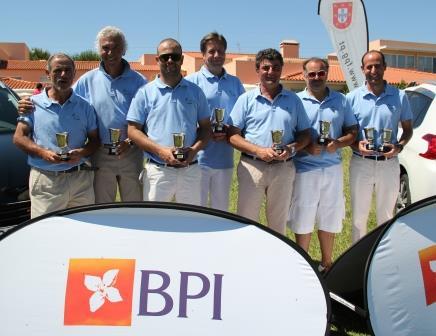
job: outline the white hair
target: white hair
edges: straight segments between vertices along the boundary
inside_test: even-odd
[[[124,33],[118,28],[114,26],[106,26],[97,33],[95,44],[96,49],[100,54],[101,49],[100,40],[103,38],[117,38],[121,39],[122,43],[123,55],[126,53],[127,49],[127,41],[126,41]]]

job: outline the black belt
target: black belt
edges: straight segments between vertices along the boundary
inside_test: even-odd
[[[245,157],[249,158],[253,160],[256,160],[263,163],[268,164],[274,164],[287,162],[293,159],[291,157],[285,160],[273,160],[268,162],[260,159],[260,158],[257,157],[246,153],[245,152],[241,152],[241,155]]]
[[[33,168],[38,171],[46,175],[57,176],[64,174],[73,173],[73,172],[82,171],[94,171],[98,169],[97,167],[91,167],[86,164],[80,164],[82,165],[75,166],[71,168],[66,170],[56,171],[52,171],[44,170],[34,167]]]
[[[386,161],[390,159],[392,159],[382,155],[372,155],[364,156],[358,153],[354,152],[353,153],[353,154],[359,157],[366,159],[368,159],[376,161]]]
[[[149,159],[149,163],[164,167],[176,168],[186,168],[190,166],[190,165],[194,165],[198,163],[198,161],[196,160],[191,162],[187,165],[172,165],[164,163],[161,163],[154,160],[150,158]]]

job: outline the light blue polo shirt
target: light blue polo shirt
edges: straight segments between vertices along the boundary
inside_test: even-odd
[[[93,107],[85,100],[73,92],[67,101],[62,105],[51,100],[47,95],[46,89],[40,94],[30,97],[33,103],[35,108],[33,113],[27,114],[22,120],[28,124],[31,130],[31,136],[33,141],[40,146],[58,152],[59,150],[56,139],[56,133],[61,132],[68,132],[68,146],[69,150],[83,147],[86,142],[88,133],[97,129],[96,115]],[[28,164],[33,167],[49,171],[59,171],[69,169],[82,163],[86,160],[82,158],[80,163],[72,165],[68,162],[56,164],[50,163],[38,156],[28,155]]]
[[[123,59],[124,70],[120,76],[113,78],[105,71],[102,62],[98,68],[88,72],[81,76],[75,84],[73,88],[77,94],[84,98],[94,106],[97,116],[100,140],[104,144],[110,144],[109,128],[118,128],[122,130],[121,135],[121,142],[127,138],[127,125],[126,116],[132,100],[138,89],[147,83],[146,79],[142,75],[135,71],[131,70],[129,63]]]
[[[282,88],[282,91],[276,96],[272,102],[262,96],[259,87],[245,93],[239,97],[230,115],[229,124],[239,128],[243,137],[248,141],[259,146],[266,147],[272,147],[271,130],[283,130],[283,144],[285,145],[294,142],[296,132],[302,131],[309,128],[310,124],[301,101],[295,93]]]
[[[196,85],[182,78],[174,89],[163,83],[158,76],[155,80],[140,88],[133,99],[127,115],[127,120],[143,125],[143,131],[151,140],[160,145],[170,147],[174,146],[172,133],[185,133],[185,147],[189,147],[195,143],[197,136],[197,127],[200,120],[209,119],[209,110],[206,98],[201,89]],[[158,156],[152,153],[145,152],[145,156],[163,164],[163,162]]]
[[[358,141],[365,139],[364,128],[371,127],[375,127],[375,143],[376,147],[382,145],[382,133],[384,127],[392,130],[392,143],[397,144],[398,125],[400,121],[412,120],[412,112],[405,92],[385,83],[385,91],[378,97],[369,91],[365,83],[360,87],[347,94],[346,98],[350,105],[359,125]]]
[[[184,78],[198,85],[203,91],[206,97],[209,107],[211,121],[213,122],[214,118],[213,111],[216,108],[225,108],[224,124],[227,124],[230,113],[238,97],[245,91],[240,80],[236,77],[229,74],[224,70],[224,74],[220,77],[214,75],[203,65],[199,71]],[[216,142],[211,139],[204,150],[200,151],[198,156],[199,164],[205,166],[216,169],[224,169],[233,167],[233,147],[225,141]]]
[[[331,122],[330,127],[329,138],[336,139],[343,135],[343,128],[352,126],[358,123],[344,95],[338,92],[328,89],[328,94],[322,102],[318,101],[315,97],[311,96],[307,89],[296,94],[300,97],[311,124],[311,141],[316,142],[320,135],[319,122],[322,120]],[[320,155],[312,155],[305,151],[298,152],[294,159],[294,162],[298,173],[306,172],[311,170],[320,169],[341,163],[341,150],[339,149],[333,153],[330,153],[325,150],[322,151]]]

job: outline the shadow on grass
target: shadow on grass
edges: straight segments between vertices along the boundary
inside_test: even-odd
[[[333,309],[332,324],[335,328],[331,330],[330,335],[339,336],[371,335],[369,328],[365,319],[353,312],[349,309],[345,307],[334,302],[332,302],[332,311]]]

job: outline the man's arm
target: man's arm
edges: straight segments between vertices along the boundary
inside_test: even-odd
[[[403,130],[403,132],[398,142],[401,146],[390,144],[385,145],[391,147],[390,151],[384,154],[386,157],[390,158],[397,155],[402,149],[409,141],[411,138],[413,134],[413,127],[412,120],[403,120],[405,121],[401,121],[401,126]]]
[[[242,137],[240,129],[234,126],[230,125],[228,131],[228,139],[230,144],[239,151],[253,155],[264,161],[269,162],[273,160],[279,156],[274,150],[273,148],[267,147],[262,147],[254,144],[248,141]]]
[[[79,162],[82,157],[87,157],[94,153],[98,148],[100,145],[100,141],[98,131],[97,129],[90,131],[87,135],[88,139],[87,143],[81,148],[74,149],[69,152],[70,154],[70,158],[68,162],[73,164]]]
[[[140,148],[145,151],[153,153],[159,156],[162,160],[168,164],[173,165],[181,164],[179,163],[181,162],[174,158],[173,153],[173,148],[161,146],[153,141],[142,131],[143,125],[130,121],[128,121],[128,137]]]
[[[326,148],[327,152],[331,153],[336,151],[337,149],[349,146],[353,144],[357,136],[358,129],[358,125],[351,125],[353,126],[345,127],[343,129],[343,135],[337,139],[333,139],[335,140],[329,142]]]

